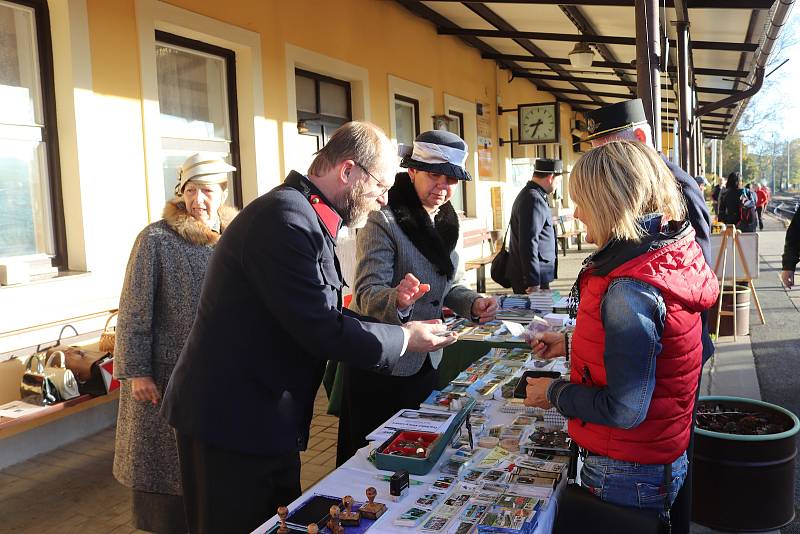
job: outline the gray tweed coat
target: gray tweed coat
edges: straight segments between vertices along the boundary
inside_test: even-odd
[[[407,273],[411,273],[423,283],[430,284],[431,290],[414,303],[409,320],[441,319],[442,305],[446,305],[463,317],[470,317],[472,302],[481,295],[461,284],[463,271],[458,252],[459,229],[457,216],[449,203],[444,205],[437,216],[435,225],[424,210],[405,173],[400,173],[389,195],[389,206],[370,213],[366,225],[357,233],[357,263],[351,308],[358,313],[372,317],[384,323],[403,324],[397,312],[396,287]],[[410,376],[420,370],[427,354],[408,352],[401,357],[391,373],[395,376]],[[443,354],[441,350],[430,354],[432,365],[437,368]]]
[[[153,378],[162,396],[193,322],[207,265],[219,236],[189,214],[180,200],[174,199],[165,206],[163,219],[144,228],[135,241],[128,263],[120,303],[116,334],[114,374],[122,382],[117,425],[113,474],[120,483],[135,490],[176,495],[182,494],[176,443],[172,429],[158,414],[159,406],[134,400],[131,393],[131,378],[149,376]],[[232,208],[224,207],[220,209],[221,229],[225,228],[236,213]]]

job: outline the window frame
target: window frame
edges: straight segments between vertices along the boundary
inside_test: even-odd
[[[160,43],[181,47],[199,52],[221,57],[224,61],[226,81],[227,105],[227,110],[230,133],[229,147],[231,163],[237,169],[231,173],[232,182],[229,186],[229,191],[233,192],[233,203],[239,209],[243,209],[243,202],[239,132],[238,101],[236,82],[236,54],[234,50],[229,49],[155,28],[154,33],[156,47]],[[163,140],[164,136],[159,136],[159,140]]]
[[[351,82],[339,79],[312,71],[307,70],[299,67],[295,67],[295,78],[299,76],[314,80],[315,112],[313,113],[296,109],[298,129],[298,135],[303,135],[316,137],[318,149],[326,144],[326,140],[334,131],[328,132],[328,124],[338,124],[337,128],[344,124],[353,120]],[[321,95],[320,82],[324,82],[340,86],[344,88],[347,108],[346,109],[347,116],[343,117],[321,114]],[[315,121],[319,123],[319,132],[314,132],[300,133],[299,128],[300,122]]]
[[[448,116],[457,118],[459,122],[459,130],[458,134],[461,139],[464,140],[465,134],[464,113],[453,109],[448,109],[447,114]],[[467,180],[459,180],[459,186],[461,190],[462,198],[461,196],[462,203],[461,210],[455,210],[465,216],[467,209],[466,208],[468,204],[467,195]]]
[[[415,98],[406,96],[399,93],[394,93],[394,101],[392,102],[393,106],[397,100],[398,101],[412,105],[415,124],[414,125],[414,138],[420,135],[421,131],[420,118],[420,101]],[[395,116],[395,130],[396,128],[397,119]]]
[[[63,271],[68,270],[68,257],[66,237],[66,229],[62,191],[56,109],[55,84],[53,65],[53,56],[50,17],[47,0],[5,0],[9,3],[27,7],[33,10],[34,24],[36,35],[36,50],[42,107],[42,118],[41,133],[47,159],[47,166],[49,194],[54,251],[54,256],[51,257],[52,265]]]

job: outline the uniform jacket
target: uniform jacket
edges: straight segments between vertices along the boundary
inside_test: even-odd
[[[160,413],[181,433],[223,449],[243,453],[277,455],[306,449],[314,401],[328,359],[342,361],[389,374],[403,351],[404,335],[398,326],[362,321],[356,313],[341,309],[342,278],[335,252],[335,238],[342,220],[317,188],[303,176],[293,171],[283,184],[249,204],[224,233],[211,260],[202,292],[196,319],[169,384]]]
[[[510,222],[509,251],[510,255],[507,265],[507,275],[512,282],[512,286],[517,293],[529,287],[536,287],[549,284],[555,277],[555,265],[557,254],[557,246],[551,210],[546,201],[546,192],[538,185],[530,181],[523,188],[517,196],[512,207]]]
[[[357,264],[352,307],[358,313],[372,317],[382,322],[400,324],[397,308],[395,288],[407,273],[411,273],[423,283],[430,284],[431,290],[414,303],[408,320],[442,319],[442,306],[446,305],[463,317],[470,317],[472,302],[481,295],[460,284],[463,271],[460,267],[457,243],[459,239],[459,224],[458,215],[449,203],[444,204],[435,216],[435,225],[421,203],[407,173],[399,173],[394,186],[390,191],[388,206],[371,213],[365,226],[357,232]],[[421,368],[427,354],[408,352],[399,360],[392,374],[398,376],[414,375]],[[443,354],[441,350],[430,354],[432,365],[437,368]]]
[[[122,380],[118,415],[113,473],[121,483],[136,490],[181,495],[181,482],[175,440],[172,429],[158,415],[158,407],[132,399],[130,377],[152,377],[162,396],[193,322],[207,265],[219,235],[186,212],[184,203],[176,199],[165,205],[163,219],[144,228],[135,241],[128,264],[120,300],[120,309],[117,323],[114,368],[115,376]],[[228,226],[236,211],[228,206],[219,210],[222,231]]]
[[[711,232],[710,227],[710,215],[701,190],[696,181],[685,171],[681,167],[667,159],[661,154],[662,159],[675,177],[681,189],[687,208],[687,218],[695,232],[695,240],[702,250],[705,259],[708,265],[712,266],[714,260],[711,256],[710,239]],[[703,311],[702,316],[703,329],[702,333],[703,347],[703,365],[715,353],[715,347],[708,332],[707,321],[707,312]]]
[[[629,343],[629,339],[606,339],[601,314],[601,304],[610,283],[619,279],[633,279],[656,288],[663,299],[666,311],[660,343],[662,348],[656,358],[655,383],[649,400],[645,391],[641,392],[642,401],[649,404],[644,421],[631,428],[621,428],[589,422],[578,413],[569,421],[569,432],[579,445],[596,454],[619,460],[649,464],[671,463],[686,450],[691,432],[694,401],[701,365],[703,349],[700,312],[711,306],[719,295],[716,276],[704,260],[701,250],[694,240],[694,232],[690,229],[678,239],[652,244],[644,253],[626,261],[604,275],[595,274],[591,268],[580,276],[580,301],[571,352],[572,365],[571,382],[602,390],[609,382],[604,363],[604,352],[608,350],[607,343]],[[649,349],[644,346],[640,348],[643,354]]]
[[[797,264],[800,259],[800,209],[795,211],[786,233],[784,251],[782,257],[782,270],[790,271],[794,272]]]

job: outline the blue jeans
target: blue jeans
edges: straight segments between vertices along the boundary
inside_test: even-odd
[[[615,504],[657,511],[664,511],[664,465],[652,465],[616,460],[605,456],[589,455],[585,460],[580,474],[581,484],[603,500]],[[669,501],[670,507],[685,479],[688,465],[687,455],[684,453],[672,463],[672,481]]]

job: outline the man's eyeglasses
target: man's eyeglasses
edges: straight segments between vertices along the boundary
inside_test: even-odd
[[[368,171],[366,167],[359,162],[353,162],[370,177],[376,181],[379,186],[380,196],[382,196],[391,188],[386,186],[376,177],[369,171]]]

